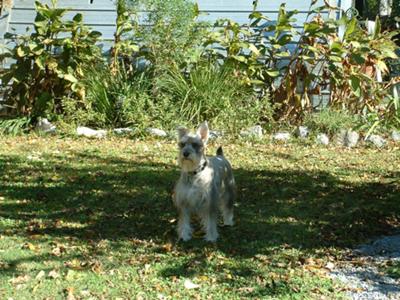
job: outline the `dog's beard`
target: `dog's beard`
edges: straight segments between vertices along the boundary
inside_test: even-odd
[[[187,158],[181,157],[179,159],[179,164],[183,172],[194,172],[197,168],[199,165],[200,161],[192,158],[191,157]]]

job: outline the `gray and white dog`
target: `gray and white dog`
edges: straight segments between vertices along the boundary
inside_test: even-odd
[[[218,237],[217,224],[219,210],[221,210],[223,217],[224,225],[233,226],[233,207],[236,194],[236,186],[231,166],[227,159],[225,158],[221,147],[217,150],[216,156],[208,157],[205,154],[206,145],[209,134],[209,130],[207,122],[203,122],[199,127],[196,134],[191,133],[187,128],[178,128],[178,135],[179,154],[178,161],[181,168],[181,174],[179,179],[175,186],[174,195],[174,202],[178,210],[179,214],[178,228],[177,229],[179,238],[185,241],[190,240],[192,235],[192,230],[190,222],[191,214],[199,215],[205,234],[205,241],[216,241]]]

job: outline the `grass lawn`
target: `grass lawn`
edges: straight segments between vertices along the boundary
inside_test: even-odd
[[[176,147],[173,142],[153,141],[135,141],[119,138],[100,141],[50,137],[0,137],[0,299],[193,299],[240,299],[249,298],[272,299],[342,299],[344,289],[327,277],[328,267],[339,264],[347,249],[372,237],[391,232],[400,227],[400,150],[393,145],[384,150],[366,149],[347,150],[340,148],[293,144],[287,145],[236,142],[235,144],[223,143],[226,156],[232,161],[239,189],[239,198],[235,209],[236,225],[232,228],[220,228],[220,238],[216,244],[203,242],[200,231],[192,241],[185,243],[175,241],[176,213],[171,200],[171,190],[180,173],[175,163]],[[213,154],[218,144],[211,144],[208,152]]]

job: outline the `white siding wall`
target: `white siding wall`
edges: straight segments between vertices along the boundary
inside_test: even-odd
[[[116,13],[114,0],[58,0],[58,7],[63,8],[69,8],[71,11],[66,15],[69,19],[78,12],[83,14],[85,23],[93,29],[101,32],[103,41],[102,44],[104,52],[110,48],[115,29],[115,25]],[[220,18],[227,18],[232,19],[240,23],[247,23],[249,14],[252,10],[252,4],[253,0],[197,0],[199,7],[202,12],[200,20],[213,22]],[[22,33],[26,32],[27,28],[31,28],[36,14],[34,8],[35,0],[14,0],[14,5],[8,16],[6,11],[0,18],[0,43],[7,43],[3,39],[5,31],[12,31],[18,33]],[[300,14],[296,15],[297,23],[299,27],[303,24],[306,19],[308,13],[311,0],[291,0],[286,2],[286,6],[287,10],[298,10]],[[279,7],[283,0],[260,0],[258,10],[262,11],[272,21],[276,19]],[[340,3],[347,5],[350,0],[329,0],[332,4],[337,5]],[[323,13],[327,17],[337,17],[338,15],[332,14],[332,12],[327,11]],[[315,6],[322,6],[324,2],[323,0],[318,0]],[[51,5],[51,0],[45,0],[40,2]]]
[[[115,5],[113,0],[58,0],[58,7],[69,8],[72,10],[67,16],[71,16],[79,12],[83,14],[85,22],[95,30],[102,32],[104,39],[112,39],[114,34],[116,13],[115,10]],[[200,10],[204,12],[199,19],[213,22],[219,18],[229,18],[241,23],[245,23],[249,20],[247,18],[252,9],[252,4],[253,0],[198,0]],[[34,6],[34,0],[14,0],[14,6],[12,10],[8,28],[16,30],[19,33],[23,33],[32,23],[35,17]],[[286,2],[286,6],[288,10],[292,10],[297,9],[300,13],[296,16],[299,26],[305,21],[309,8],[310,0],[291,0]],[[276,18],[279,7],[282,1],[276,0],[265,0],[259,2],[259,10],[261,11],[272,20]],[[0,35],[4,35],[4,27],[0,27]],[[323,5],[323,0],[318,0],[317,5]],[[46,0],[40,2],[50,4],[52,1]],[[327,17],[329,12],[324,13]],[[335,3],[341,0],[334,0]]]

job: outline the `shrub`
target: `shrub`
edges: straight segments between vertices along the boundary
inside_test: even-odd
[[[358,125],[358,117],[349,113],[345,111],[341,111],[330,109],[328,108],[316,113],[310,113],[305,116],[304,124],[312,130],[318,132],[326,133],[332,136],[337,133],[342,129],[352,129]]]
[[[43,116],[49,113],[62,113],[61,99],[65,97],[84,98],[84,90],[79,79],[84,77],[83,65],[91,63],[100,59],[100,52],[98,47],[94,46],[100,36],[100,32],[90,31],[83,23],[82,14],[76,14],[70,22],[62,20],[68,10],[56,8],[56,1],[52,0],[52,8],[37,1],[35,3],[37,13],[34,24],[34,31],[29,35],[7,34],[6,38],[11,39],[15,46],[8,52],[0,56],[0,60],[9,59],[13,61],[10,68],[2,74],[2,85],[5,89],[5,98],[9,107],[13,107],[13,112],[18,115],[33,117]]]
[[[243,85],[239,78],[235,77],[231,69],[211,62],[205,62],[205,63],[194,66],[189,73],[185,73],[177,69],[170,69],[163,77],[159,78],[157,85],[161,90],[173,103],[178,115],[185,120],[192,124],[197,124],[205,120],[209,121],[215,125],[223,126],[225,130],[234,131],[239,129],[243,126],[252,125],[259,123],[268,98],[259,99],[255,94],[251,87]]]
[[[72,122],[80,125],[95,126],[117,126],[122,125],[122,114],[124,102],[138,92],[139,88],[136,85],[135,76],[131,75],[124,67],[116,69],[114,73],[111,73],[109,68],[105,65],[100,65],[92,67],[87,67],[85,71],[87,75],[81,82],[85,89],[87,96],[83,99],[78,100],[67,98],[63,98],[63,107],[67,118]]]
[[[31,119],[27,117],[22,117],[18,118],[6,119],[0,120],[0,134],[6,134],[14,136],[17,135],[27,132],[31,124]]]

